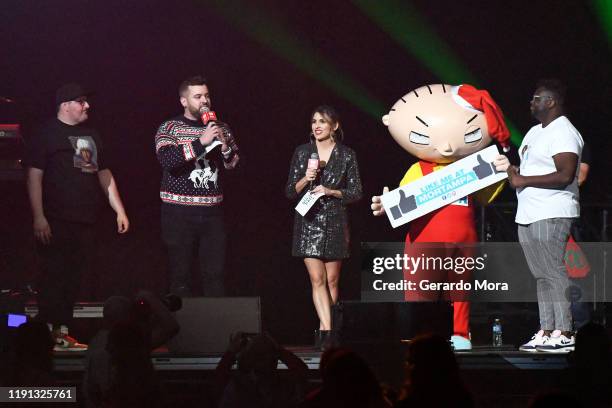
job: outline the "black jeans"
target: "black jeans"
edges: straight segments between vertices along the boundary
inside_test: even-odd
[[[574,323],[574,331],[578,330],[591,321],[592,302],[586,302],[579,299],[577,300],[572,300],[571,307],[572,315]],[[576,242],[588,242],[589,240],[588,232],[585,224],[582,218],[575,218],[571,230],[571,234]],[[580,288],[580,279],[571,279],[572,284],[577,286]]]
[[[162,237],[168,251],[170,288],[170,292],[184,297],[194,295],[190,287],[191,271],[195,251],[197,251],[199,263],[199,267],[203,296],[218,297],[224,296],[224,271],[226,235],[222,214],[210,214],[204,211],[200,212],[193,208],[184,209],[179,206],[167,205],[162,205],[161,217]]]
[[[48,219],[52,236],[51,241],[47,246],[37,242],[37,250],[40,257],[42,270],[39,279],[38,297],[39,317],[43,320],[56,326],[63,325],[69,325],[73,316],[73,306],[77,299],[83,271],[88,265],[95,249],[94,238],[94,226],[90,224],[72,222],[53,219]]]

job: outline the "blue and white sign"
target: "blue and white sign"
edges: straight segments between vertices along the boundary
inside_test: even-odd
[[[389,192],[381,197],[383,206],[393,228],[400,226],[435,210],[459,200],[477,191],[507,178],[507,172],[497,172],[492,162],[499,154],[497,147],[493,145],[448,165],[443,169],[432,173],[406,185]]]

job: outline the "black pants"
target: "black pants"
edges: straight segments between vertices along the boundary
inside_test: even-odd
[[[41,259],[42,267],[41,274],[39,278],[39,293],[38,297],[39,317],[43,320],[56,326],[61,325],[69,325],[72,319],[74,302],[76,302],[83,272],[93,255],[94,246],[94,228],[93,224],[78,223],[53,219],[49,219],[52,237],[50,244],[44,245],[39,242],[37,244],[37,250]]]
[[[203,296],[218,297],[225,295],[224,282],[224,269],[226,236],[223,218],[222,214],[211,215],[198,213],[192,209],[183,209],[178,206],[162,205],[161,219],[162,233],[162,238],[168,250],[170,287],[170,292],[182,296],[192,296],[193,292],[190,285],[191,277],[191,268],[196,250],[198,256]]]
[[[574,324],[574,330],[578,330],[588,323],[591,319],[592,303],[579,300],[571,302],[571,307]],[[576,242],[588,242],[589,240],[588,232],[585,224],[582,218],[575,218],[571,229],[571,233]],[[580,279],[572,280],[572,283],[580,288]]]

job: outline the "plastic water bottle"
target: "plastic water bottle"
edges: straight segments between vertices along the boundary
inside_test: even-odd
[[[502,332],[502,326],[501,321],[499,318],[495,318],[492,329],[492,343],[493,347],[500,347],[503,345]]]

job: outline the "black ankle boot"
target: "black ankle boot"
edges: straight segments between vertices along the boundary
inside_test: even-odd
[[[333,330],[323,330],[317,329],[314,333],[314,339],[315,337],[314,345],[315,349],[323,351],[337,346],[337,343],[335,333]]]
[[[333,347],[334,346],[334,342],[333,333],[331,330],[320,330],[321,336],[320,350],[325,351]]]

